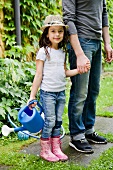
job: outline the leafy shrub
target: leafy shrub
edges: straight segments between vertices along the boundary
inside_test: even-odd
[[[22,49],[20,49],[25,55],[21,55],[22,59],[26,60],[26,56],[28,61],[33,60],[38,47],[38,40],[40,36],[41,32],[40,28],[46,16],[50,14],[56,14],[60,13],[61,15],[61,9],[60,0],[49,0],[51,1],[45,0],[34,0],[36,1],[30,0],[22,0],[24,1],[20,1],[20,9],[21,29],[21,35]],[[16,11],[14,13],[14,1],[12,0],[4,1],[2,0],[0,3],[0,9],[3,10],[4,15],[3,24],[3,30],[1,30],[2,35],[5,48],[5,54],[4,52],[5,57],[7,57],[19,59],[20,55],[17,54],[17,50],[19,52],[17,49],[15,30],[16,30],[15,25],[15,19],[14,14]]]
[[[7,119],[7,114],[9,113],[15,120],[17,117],[17,112],[15,109],[15,108],[19,108],[26,104],[27,101],[29,97],[30,91],[30,90],[35,73],[35,63],[33,62],[20,62],[16,60],[5,58],[7,59],[0,59],[0,80],[1,84],[0,89],[0,120],[4,120]]]

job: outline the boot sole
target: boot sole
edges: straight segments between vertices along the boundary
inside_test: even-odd
[[[61,160],[49,160],[45,158],[42,156],[40,156],[41,158],[49,162],[57,162]]]
[[[107,141],[101,142],[96,141],[86,138],[88,141],[89,142],[91,142],[97,144],[107,144]]]
[[[87,151],[81,150],[75,147],[75,145],[74,145],[70,142],[69,141],[69,146],[70,146],[76,150],[82,153],[94,153],[94,151],[92,150],[85,150]]]

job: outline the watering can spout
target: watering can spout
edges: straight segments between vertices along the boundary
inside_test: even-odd
[[[17,132],[27,130],[22,126],[20,127],[18,127],[14,128],[14,132]]]
[[[6,125],[3,125],[2,128],[2,133],[4,136],[8,136],[11,132],[14,132],[14,128],[10,128]]]
[[[2,128],[2,132],[3,136],[7,136],[12,132],[17,132],[26,130],[23,126],[14,128],[11,128],[6,125],[3,125]]]
[[[2,133],[4,136],[8,136],[11,132],[28,131],[30,133],[39,133],[42,129],[44,125],[44,115],[42,106],[39,104],[37,100],[34,100],[30,102],[29,105],[35,102],[37,102],[37,106],[39,107],[38,110],[34,107],[31,111],[29,108],[29,106],[25,106],[20,109],[18,113],[18,118],[19,122],[23,125],[20,127],[14,126],[14,128],[10,128],[6,125],[3,125],[2,129]]]

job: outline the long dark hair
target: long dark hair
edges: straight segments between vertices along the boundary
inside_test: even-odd
[[[39,46],[40,48],[43,47],[45,48],[46,55],[50,56],[49,55],[47,48],[47,47],[51,47],[52,43],[51,42],[47,36],[49,28],[50,27],[46,27],[43,32],[39,40]],[[67,53],[66,46],[66,44],[68,40],[68,36],[66,28],[63,26],[64,30],[64,36],[62,41],[58,44],[58,48],[62,48],[65,53]]]

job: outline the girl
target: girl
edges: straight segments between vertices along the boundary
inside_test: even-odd
[[[34,99],[35,99],[35,97],[39,87],[40,87],[40,98],[44,111],[45,117],[45,121],[40,140],[41,148],[40,156],[44,159],[48,161],[55,162],[60,161],[58,160],[64,161],[68,159],[67,155],[64,154],[61,150],[60,133],[62,121],[62,116],[64,108],[65,102],[65,86],[66,84],[65,77],[69,77],[78,74],[78,73],[77,69],[71,70],[66,70],[66,63],[65,54],[64,52],[67,39],[67,35],[66,30],[68,26],[64,24],[60,16],[58,15],[50,15],[46,17],[44,24],[42,27],[43,32],[39,42],[40,49],[39,50],[36,57],[36,72],[32,86],[32,88],[29,101],[28,102]],[[87,66],[90,67],[90,65]]]

